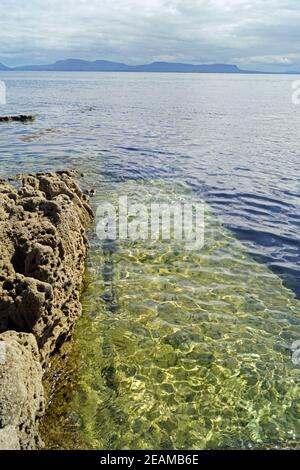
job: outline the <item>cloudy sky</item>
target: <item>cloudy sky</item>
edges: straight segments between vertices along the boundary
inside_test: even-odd
[[[61,59],[73,57],[91,60],[102,59],[121,61],[132,64],[143,63],[161,60],[197,63],[234,63],[243,68],[266,70],[287,70],[300,69],[300,0],[28,0],[0,0],[0,62],[10,65],[49,63]]]

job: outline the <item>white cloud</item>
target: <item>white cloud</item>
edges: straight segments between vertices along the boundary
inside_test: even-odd
[[[7,63],[50,62],[59,59],[74,56],[89,59],[102,58],[137,63],[168,59],[195,62],[236,62],[244,64],[289,65],[296,66],[299,62],[298,52],[300,44],[300,9],[299,0],[106,0],[33,0],[29,2],[22,0],[0,0],[0,34],[1,48],[0,59]]]
[[[233,59],[236,63],[241,64],[260,64],[283,65],[289,65],[293,64],[299,60],[300,58],[300,54],[287,54],[279,56],[275,55],[255,56],[237,58]]]

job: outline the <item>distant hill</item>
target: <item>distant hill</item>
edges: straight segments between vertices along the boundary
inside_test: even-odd
[[[1,64],[0,70],[33,71],[62,71],[115,72],[158,72],[181,73],[246,73],[234,65],[223,64],[201,65],[197,65],[181,63],[155,62],[149,64],[137,65],[133,66],[122,63],[102,60],[91,61],[93,62],[77,59],[59,60],[53,64],[39,65],[26,65],[13,68],[8,68]]]
[[[192,73],[242,73],[242,71],[235,65],[218,64],[206,65],[197,65],[180,63],[158,62],[154,62],[154,63],[132,67],[133,71],[151,72],[155,72]]]
[[[197,65],[193,64],[165,62],[154,62],[149,64],[137,65],[129,65],[122,63],[103,60],[89,61],[78,59],[67,59],[58,61],[53,64],[39,65],[27,65],[10,68],[0,63],[0,71],[58,71],[65,72],[69,71],[78,72],[80,71],[85,72],[153,72],[176,73],[214,73],[247,74],[276,74],[276,72],[261,72],[249,70],[241,70],[238,66],[231,64],[201,64]],[[291,71],[283,73],[287,74],[298,74],[298,72]]]
[[[53,64],[41,65],[26,65],[14,68],[14,70],[29,71],[128,71],[128,66],[120,63],[101,60],[99,60],[92,62],[87,61],[78,59],[67,59],[58,61]]]

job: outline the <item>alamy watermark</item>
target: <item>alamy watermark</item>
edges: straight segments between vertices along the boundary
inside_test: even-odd
[[[204,245],[204,206],[202,203],[182,202],[171,203],[165,202],[152,202],[148,204],[138,203],[126,196],[120,196],[116,204],[106,201],[99,205],[96,214],[97,219],[96,228],[97,237],[101,240],[120,240],[139,241],[139,240],[179,242],[184,243],[186,249],[189,250],[201,249]]]
[[[0,80],[0,105],[5,105],[6,103],[6,86],[4,82]]]
[[[296,340],[298,341],[294,341],[291,347],[291,349],[293,352],[292,357],[292,361],[294,365],[300,365],[300,340]]]
[[[6,362],[6,343],[2,341],[0,341],[0,365],[4,365]]]
[[[293,89],[292,98],[292,103],[297,106],[298,105],[300,105],[300,80],[297,80],[292,82],[292,91]]]

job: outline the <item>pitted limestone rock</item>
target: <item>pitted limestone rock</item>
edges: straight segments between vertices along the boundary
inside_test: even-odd
[[[75,323],[81,312],[79,296],[85,264],[87,249],[87,241],[85,229],[92,217],[92,212],[85,196],[76,183],[72,171],[31,175],[19,175],[14,185],[0,180],[0,340],[7,342],[8,362],[0,371],[0,448],[34,448],[38,442],[37,425],[42,405],[41,385],[42,367],[48,365],[50,358],[71,335]],[[6,390],[11,391],[11,395],[7,395]],[[16,377],[11,376],[12,370]]]

